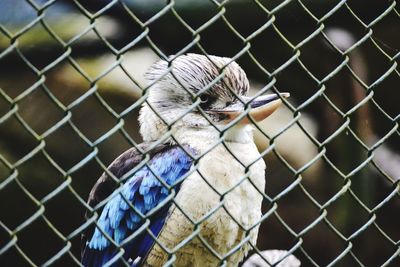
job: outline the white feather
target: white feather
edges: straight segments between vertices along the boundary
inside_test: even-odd
[[[243,259],[251,248],[250,244],[256,245],[258,230],[258,223],[261,217],[261,208],[262,196],[258,191],[263,192],[265,184],[265,164],[253,142],[240,143],[236,142],[225,142],[226,146],[238,159],[237,161],[228,150],[221,143],[206,153],[199,161],[198,170],[186,178],[176,198],[176,204],[179,208],[175,206],[171,208],[171,214],[159,237],[160,242],[172,251],[184,243],[186,244],[175,253],[176,258],[175,266],[218,266],[222,262],[211,253],[197,237],[187,240],[196,228],[200,228],[199,235],[223,258],[241,242],[248,237],[248,241],[243,244],[237,251],[227,258],[227,266],[237,266]],[[188,144],[203,153],[216,144],[218,134],[217,130],[208,130],[196,131],[188,129],[184,131],[178,131],[175,135],[180,142]],[[156,245],[148,257],[147,262],[148,266],[160,266],[167,261],[168,255],[161,247]],[[250,177],[245,178],[245,167],[241,165],[250,166]],[[240,227],[238,222],[246,229],[253,228],[247,232]],[[190,221],[196,221],[196,227]],[[223,206],[219,207],[222,199]]]

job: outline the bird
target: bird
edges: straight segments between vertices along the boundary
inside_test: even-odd
[[[97,181],[89,194],[88,205],[92,208],[85,214],[90,226],[82,236],[82,256],[81,261],[83,266],[162,266],[169,263],[178,266],[237,266],[256,244],[259,226],[262,215],[261,208],[265,186],[265,163],[252,138],[252,123],[263,120],[273,113],[282,103],[282,99],[288,97],[290,93],[275,93],[252,97],[248,96],[249,82],[244,70],[232,58],[189,53],[176,56],[171,60],[160,59],[151,66],[144,76],[148,83],[147,96],[139,112],[140,133],[144,142],[131,148],[115,159]]]

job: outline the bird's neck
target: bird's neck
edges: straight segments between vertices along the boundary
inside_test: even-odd
[[[175,131],[173,134],[175,140],[182,144],[187,144],[199,151],[204,153],[222,141],[226,143],[239,143],[244,144],[249,143],[253,143],[252,130],[250,126],[236,126],[226,131],[221,135],[220,131],[219,131],[212,126],[201,128],[196,128],[183,126]]]

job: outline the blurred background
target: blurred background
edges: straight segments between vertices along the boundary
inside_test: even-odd
[[[137,116],[144,85],[143,74],[154,61],[170,55],[191,52],[232,57],[244,68],[251,82],[252,93],[290,92],[291,96],[284,108],[260,124],[255,135],[260,151],[264,151],[267,164],[267,184],[263,212],[271,214],[262,221],[257,249],[291,249],[305,266],[400,266],[399,252],[400,196],[399,186],[400,172],[400,71],[398,66],[400,51],[400,9],[396,1],[382,0],[325,0],[253,0],[179,0],[173,1],[149,0],[0,0],[0,266],[25,266],[36,265],[77,266],[80,255],[80,233],[84,226],[85,201],[91,188],[106,166],[116,157],[135,143],[139,143]]]

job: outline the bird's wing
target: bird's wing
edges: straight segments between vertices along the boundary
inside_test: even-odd
[[[130,258],[134,260],[138,257],[144,257],[155,242],[143,227],[144,223],[149,223],[148,228],[157,236],[165,221],[171,202],[166,203],[150,216],[144,219],[142,217],[155,209],[172,192],[159,179],[168,185],[172,185],[175,192],[179,190],[182,177],[190,170],[192,163],[192,158],[185,152],[196,153],[189,146],[182,147],[172,145],[159,150],[151,158],[148,163],[149,168],[145,165],[130,177],[125,184],[116,190],[103,209],[93,232],[89,234],[83,251],[82,262],[84,266],[100,266],[109,261],[121,251],[115,244],[120,245],[125,251],[124,256],[126,260]],[[137,165],[137,152],[134,153],[127,151],[116,160],[110,167],[110,171],[114,168],[113,174],[122,175]],[[95,205],[111,194],[112,182],[103,175],[96,184],[90,195],[89,204]]]
[[[137,149],[133,147],[123,153],[118,157],[109,165],[108,170],[115,177],[119,179],[128,178],[124,176],[129,176],[129,172],[133,170],[143,159],[143,154],[139,151],[144,151],[151,158],[158,153],[170,147],[170,145],[161,144],[154,147],[154,143],[148,142],[150,143],[143,143],[139,144]],[[89,195],[88,203],[93,209],[101,202],[111,195],[118,186],[118,183],[113,178],[109,176],[107,172],[104,172],[93,187]],[[82,236],[82,255],[86,245],[87,239],[93,235],[95,227],[91,226],[86,229]],[[93,216],[93,212],[87,211],[85,217],[88,221]],[[101,207],[96,211],[101,212]]]

